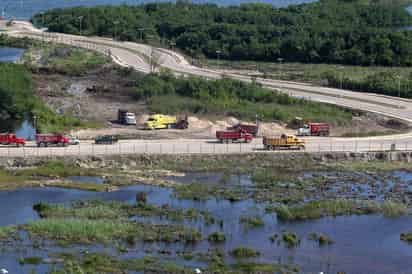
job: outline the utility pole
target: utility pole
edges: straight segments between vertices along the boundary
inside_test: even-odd
[[[398,97],[401,97],[401,76],[399,75],[397,75],[398,83]]]
[[[117,38],[117,25],[119,24],[119,20],[118,22],[117,20],[113,22],[114,26],[114,40],[118,39]]]
[[[216,50],[217,57],[218,67],[220,67],[220,62],[219,64],[220,58],[220,54],[223,52],[220,50]]]
[[[138,29],[138,30],[140,34],[140,41],[143,42],[143,33],[145,29],[146,28],[141,28],[143,27],[139,28]]]
[[[281,68],[282,62],[284,59],[279,57],[278,59],[277,57],[277,61],[279,62],[278,74],[278,78],[281,79]]]
[[[80,16],[78,17],[79,21],[79,34],[82,35],[82,21],[84,17],[85,16]]]

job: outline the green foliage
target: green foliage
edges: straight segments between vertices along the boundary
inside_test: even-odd
[[[336,216],[345,215],[383,213],[385,216],[392,217],[404,215],[407,213],[406,206],[401,203],[397,203],[390,201],[386,201],[382,203],[371,200],[360,200],[338,199],[336,200],[328,200],[312,201],[301,205],[290,207],[285,205],[281,205],[275,208],[278,218],[283,221],[289,221],[313,219],[317,219],[326,216]]]
[[[248,227],[257,227],[265,225],[263,219],[259,216],[241,216],[240,219],[240,223],[241,223]]]
[[[412,98],[412,73],[405,75],[401,73],[395,71],[391,71],[380,71],[367,75],[364,77],[356,79],[348,77],[343,77],[336,73],[331,72],[325,75],[329,86],[338,87],[365,92],[371,92],[393,96],[397,96],[409,98]]]
[[[297,246],[300,242],[300,240],[297,234],[293,232],[287,231],[286,231],[282,233],[282,239],[285,244],[289,247],[293,247]]]
[[[238,60],[257,60],[276,61],[279,57],[288,61],[337,63],[371,65],[375,64],[388,65],[412,65],[412,32],[403,29],[412,23],[411,17],[404,8],[404,2],[392,1],[372,1],[356,0],[352,1],[334,0],[325,0],[314,3],[295,5],[284,8],[276,8],[267,4],[256,3],[237,6],[222,7],[212,4],[193,4],[181,1],[174,3],[152,3],[135,6],[112,6],[78,7],[52,10],[34,16],[33,21],[37,24],[43,24],[52,31],[79,34],[79,16],[83,16],[82,34],[89,35],[109,36],[124,40],[154,42],[166,45],[174,44],[192,56]]]
[[[220,243],[225,241],[226,239],[225,234],[221,232],[215,231],[208,235],[208,240],[209,242]]]
[[[63,131],[71,128],[88,126],[90,123],[85,123],[76,118],[70,116],[60,115],[55,113],[42,102],[34,93],[34,89],[30,72],[25,67],[21,65],[10,63],[0,63],[0,121],[2,129],[0,130],[11,130],[10,126],[6,126],[11,122],[20,121],[26,117],[35,115],[37,117],[36,124],[40,132],[52,132]]]
[[[238,247],[230,251],[230,253],[233,257],[238,258],[247,258],[256,257],[260,256],[260,252],[251,248],[245,247]]]
[[[167,73],[161,74],[151,74],[144,76],[137,81],[137,86],[134,95],[135,99],[140,100],[145,99],[148,103],[149,109],[154,112],[176,114],[184,112],[192,113],[200,115],[232,115],[240,119],[249,120],[254,121],[257,115],[264,120],[274,120],[289,121],[297,116],[304,117],[309,120],[315,121],[319,120],[331,122],[333,124],[343,124],[351,119],[351,112],[335,106],[312,102],[306,100],[291,97],[284,93],[278,92],[264,88],[260,85],[255,83],[246,83],[239,81],[226,78],[219,80],[206,80],[198,77],[180,78]]]

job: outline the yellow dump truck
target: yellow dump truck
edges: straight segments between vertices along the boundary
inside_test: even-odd
[[[264,137],[263,140],[263,144],[265,149],[268,150],[275,150],[284,148],[287,149],[303,149],[305,148],[305,144],[304,140],[300,139],[293,135],[286,135],[284,134],[279,137]]]
[[[149,117],[145,124],[145,128],[150,129],[159,129],[172,128],[176,126],[177,120],[176,116],[172,116],[160,114],[156,114],[149,116]]]

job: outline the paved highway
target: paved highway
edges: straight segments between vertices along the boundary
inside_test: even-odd
[[[96,37],[87,37],[56,33],[44,32],[33,27],[29,22],[16,21],[12,27],[7,27],[4,21],[0,23],[0,29],[6,30],[10,36],[19,37],[27,37],[76,46],[101,52],[108,55],[121,66],[130,67],[142,72],[147,73],[160,68],[166,68],[178,74],[187,75],[194,75],[211,78],[229,77],[243,81],[250,82],[252,78],[231,71],[215,70],[193,66],[181,55],[173,51],[130,42],[114,41],[108,38]],[[38,149],[34,148],[7,148],[0,151],[0,155],[6,153],[10,155],[14,153],[27,155],[58,154],[85,154],[138,153],[231,153],[261,151],[261,140],[256,140],[251,144],[236,144],[224,145],[212,143],[208,140],[168,140],[146,141],[128,140],[114,146],[95,146],[90,143],[83,144],[79,147]],[[378,113],[412,122],[412,100],[385,96],[371,93],[362,93],[330,88],[314,86],[310,84],[257,78],[258,82],[270,89],[286,92],[292,96],[302,97],[310,100],[328,103],[351,108]],[[391,143],[396,144],[397,149],[408,150],[412,145],[412,133],[381,137],[355,138],[307,138],[307,151],[363,151],[389,149]]]

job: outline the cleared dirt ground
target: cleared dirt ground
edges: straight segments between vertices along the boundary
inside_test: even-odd
[[[34,74],[38,95],[51,107],[59,113],[69,113],[82,119],[100,122],[104,126],[99,129],[84,129],[71,133],[77,135],[81,138],[93,138],[98,135],[105,134],[119,134],[125,137],[146,139],[155,138],[173,139],[178,138],[214,138],[216,130],[221,130],[240,122],[232,117],[199,117],[189,116],[189,130],[158,130],[150,131],[141,129],[148,116],[149,112],[144,102],[138,102],[133,99],[132,95],[137,78],[122,76],[113,65],[104,65],[82,76],[75,76],[65,75],[43,69]],[[409,128],[403,123],[379,115],[361,113],[354,116],[351,124],[343,127],[332,127],[331,136],[346,136],[350,137],[357,136],[390,134],[403,132]],[[266,123],[261,122],[259,135],[279,135],[283,133],[295,133],[293,129],[287,128],[285,123],[276,122]],[[138,126],[124,126],[116,123],[117,111],[121,108],[136,113]]]

